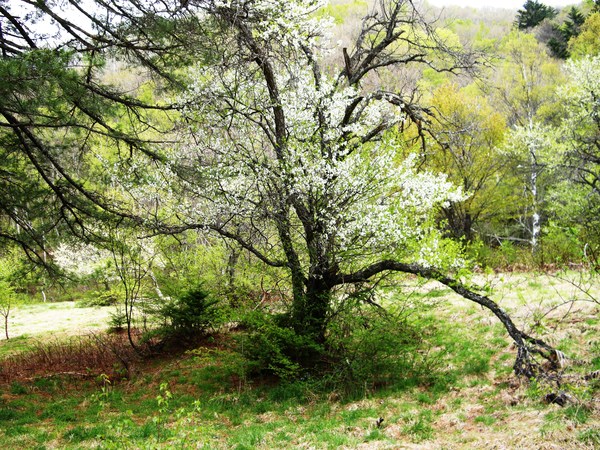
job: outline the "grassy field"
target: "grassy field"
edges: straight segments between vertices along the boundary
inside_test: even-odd
[[[0,345],[0,357],[27,349],[45,339],[63,337],[73,335],[78,335],[101,330],[105,331],[111,313],[115,309],[111,307],[79,307],[76,302],[60,302],[58,303],[40,303],[19,305],[9,314],[9,335],[12,339],[2,341]]]
[[[585,301],[589,296],[570,281],[546,275],[507,274],[478,280],[494,288],[493,297],[512,313],[521,327],[543,337],[573,358],[565,372],[565,387],[574,400],[563,407],[543,402],[549,388],[545,384],[519,382],[512,373],[514,350],[502,327],[489,313],[433,285],[419,286],[407,282],[413,303],[434,301],[437,305],[418,317],[419,324],[427,333],[427,359],[431,373],[409,374],[398,382],[383,386],[357,385],[351,390],[333,386],[325,390],[320,380],[307,379],[291,383],[277,383],[268,378],[254,379],[246,377],[240,355],[232,350],[231,333],[218,334],[186,353],[168,352],[141,361],[131,358],[129,367],[106,373],[69,365],[67,356],[80,357],[85,364],[91,356],[81,357],[82,348],[93,342],[105,354],[125,355],[123,336],[107,337],[102,334],[110,309],[76,308],[71,304],[28,305],[15,311],[11,341],[0,341],[4,375],[0,400],[0,448],[195,448],[250,449],[255,448],[474,449],[591,449],[600,447],[600,410],[598,381],[584,382],[582,375],[600,368],[600,320],[598,304]],[[65,345],[66,336],[92,333],[93,339],[75,337],[76,345]],[[44,370],[26,372],[27,361],[37,359]],[[13,356],[27,349],[35,355],[24,359]],[[599,298],[598,286],[590,285],[592,297]]]

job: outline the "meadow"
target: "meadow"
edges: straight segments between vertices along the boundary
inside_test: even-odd
[[[424,341],[412,370],[382,385],[354,383],[351,387],[327,382],[326,376],[283,382],[270,377],[251,377],[239,349],[240,331],[221,330],[193,346],[169,348],[143,358],[134,356],[122,334],[106,332],[110,308],[83,308],[72,302],[25,305],[14,311],[10,340],[0,340],[0,440],[2,449],[173,448],[258,449],[262,448],[465,449],[479,448],[562,449],[591,449],[600,447],[599,380],[584,380],[584,375],[600,369],[600,320],[597,302],[600,285],[585,285],[574,271],[564,276],[515,273],[482,277],[478,280],[493,289],[493,296],[527,330],[533,330],[569,356],[561,387],[571,399],[563,406],[547,402],[550,384],[520,380],[513,375],[514,350],[502,326],[487,312],[430,283],[407,280],[406,287],[411,303],[429,305],[411,314],[407,322],[420,328]]]

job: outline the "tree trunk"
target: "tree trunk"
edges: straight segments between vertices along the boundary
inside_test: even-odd
[[[238,299],[236,295],[236,268],[240,253],[236,248],[232,246],[228,246],[229,253],[227,261],[226,273],[227,275],[227,292],[229,297],[230,307],[236,309],[239,305]]]
[[[492,300],[485,296],[480,295],[468,289],[458,282],[446,277],[437,279],[463,297],[475,302],[491,311],[501,322],[511,337],[514,341],[517,348],[517,357],[513,366],[514,371],[516,375],[531,378],[535,377],[539,373],[539,368],[533,360],[531,353],[526,344],[526,341],[542,347],[547,351],[552,349],[542,341],[529,337],[516,327],[510,316]]]
[[[306,291],[300,296],[294,298],[292,316],[293,326],[297,334],[314,337],[316,343],[321,344],[325,341],[327,314],[331,297],[331,290],[327,286],[321,278],[321,280],[310,277],[306,284]]]

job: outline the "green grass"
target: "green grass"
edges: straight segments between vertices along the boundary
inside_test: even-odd
[[[418,326],[425,345],[419,351],[422,366],[383,386],[360,386],[352,391],[311,378],[289,383],[277,383],[271,378],[251,378],[244,375],[244,362],[227,346],[212,342],[185,355],[147,362],[139,366],[132,380],[119,383],[104,383],[98,378],[83,379],[52,375],[14,380],[2,387],[0,398],[0,440],[3,449],[52,447],[68,449],[91,448],[212,448],[217,449],[334,448],[421,446],[425,448],[486,448],[487,444],[517,448],[524,445],[539,446],[548,439],[566,449],[598,445],[600,424],[596,412],[590,408],[570,406],[560,408],[543,404],[544,387],[513,386],[512,368],[515,355],[503,327],[481,308],[445,297],[447,291],[440,289],[430,294],[420,292],[417,297],[441,302],[439,306],[411,316],[411,326]],[[512,289],[519,290],[521,297],[506,294],[506,305],[513,308],[526,297],[537,305],[549,288],[543,281],[511,276]],[[577,333],[564,333],[556,344],[571,351],[592,351],[592,367],[600,367],[597,352]],[[27,336],[1,343],[0,356],[28,348],[33,340],[46,335],[27,332]],[[37,306],[32,311],[41,315],[45,308],[67,314],[70,308]],[[572,324],[583,324],[597,331],[598,323],[588,318]],[[516,405],[503,397],[507,392],[518,401]],[[378,417],[385,418],[380,427],[375,424]],[[90,314],[90,324],[100,322]],[[527,442],[517,440],[526,434]],[[573,430],[565,435],[565,426]],[[502,292],[511,290],[502,285]],[[513,433],[515,429],[528,433]]]
[[[487,426],[491,426],[497,422],[497,420],[494,416],[490,415],[483,415],[475,417],[474,422],[483,424]]]
[[[23,334],[9,339],[0,341],[0,358],[5,357],[9,355],[19,353],[24,351],[30,348],[31,344],[31,340],[29,335]],[[9,333],[11,331],[9,328]]]

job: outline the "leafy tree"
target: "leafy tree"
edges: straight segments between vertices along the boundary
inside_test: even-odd
[[[150,113],[174,109],[154,102],[145,103],[129,93],[101,82],[102,70],[106,61],[107,48],[120,49],[154,68],[157,79],[172,80],[161,68],[164,54],[157,45],[153,47],[151,59],[141,54],[140,48],[148,49],[147,43],[139,40],[124,41],[123,36],[130,35],[135,26],[142,27],[134,2],[104,13],[105,21],[100,20],[102,7],[97,8],[98,16],[93,16],[77,2],[68,2],[72,12],[80,15],[70,22],[54,2],[43,2],[34,5],[20,1],[0,6],[0,21],[2,25],[0,72],[0,240],[18,243],[32,259],[42,263],[49,263],[48,254],[54,240],[62,235],[75,235],[86,238],[93,238],[93,222],[111,217],[134,217],[122,207],[114,191],[98,188],[98,183],[107,182],[98,168],[115,160],[97,160],[99,147],[126,154],[134,150],[158,157],[152,150],[152,134],[157,132],[158,122],[150,120]],[[147,13],[144,23],[149,33],[160,19],[150,5],[141,9]],[[51,27],[51,19],[60,35],[53,37],[54,44],[47,44],[45,35],[30,29]]]
[[[539,235],[546,216],[543,207],[545,203],[544,195],[547,191],[547,184],[556,180],[543,174],[551,164],[548,159],[552,153],[548,146],[552,140],[547,140],[543,131],[555,122],[560,115],[557,113],[555,86],[561,75],[558,65],[551,59],[546,50],[531,34],[513,31],[502,41],[499,52],[507,59],[497,67],[494,95],[502,106],[507,116],[513,137],[508,137],[508,154],[512,156],[514,173],[518,175],[520,182],[513,185],[522,201],[513,203],[516,212],[512,218],[517,229],[511,231],[511,235],[504,237],[513,240],[529,242],[535,254],[539,241]]]
[[[14,267],[12,259],[10,255],[0,258],[0,314],[4,319],[4,331],[6,339],[9,340],[9,317],[12,309],[17,299],[14,287],[11,281],[11,277],[14,271]]]
[[[573,37],[579,35],[582,26],[586,20],[586,16],[576,7],[572,6],[569,10],[567,17],[562,27],[563,28],[563,32],[567,41]]]
[[[561,153],[559,139],[554,128],[550,127],[545,127],[533,122],[526,126],[519,126],[514,129],[505,145],[505,150],[512,159],[515,166],[515,172],[521,175],[523,189],[522,196],[525,200],[523,213],[521,217],[521,227],[526,230],[532,251],[537,252],[542,228],[542,224],[545,218],[546,192],[551,184],[556,182],[558,178],[556,170],[558,163],[558,159]]]
[[[572,58],[578,58],[587,55],[593,56],[600,54],[600,12],[595,12],[587,17],[586,21],[581,26],[581,30],[579,34],[571,38],[568,43],[568,49]]]
[[[13,287],[6,280],[0,279],[0,315],[2,315],[4,319],[4,328],[5,334],[7,341],[9,338],[8,325],[8,321],[9,317],[14,301],[14,295],[15,295]]]
[[[497,148],[503,138],[506,127],[505,120],[499,112],[493,110],[484,97],[470,89],[459,90],[456,85],[445,85],[434,92],[433,103],[440,119],[435,135],[439,147],[429,153],[427,157],[430,167],[448,174],[451,181],[462,188],[469,197],[460,202],[455,202],[441,208],[452,236],[470,241],[474,238],[474,233],[479,222],[489,222],[502,213],[507,203],[505,195],[499,188],[499,183],[503,176],[503,169],[506,164],[505,157],[499,153]]]
[[[367,256],[376,253],[398,260],[418,254],[425,266],[444,263],[442,255],[436,255],[437,232],[430,217],[435,205],[462,196],[441,179],[428,174],[416,174],[412,160],[400,161],[397,155],[402,142],[383,132],[409,121],[425,120],[427,111],[410,101],[411,92],[392,92],[368,87],[369,76],[380,67],[409,64],[433,64],[441,70],[453,71],[470,62],[456,59],[452,49],[445,47],[408,1],[379,4],[378,13],[367,17],[353,50],[348,52],[343,69],[332,77],[320,68],[321,49],[316,38],[321,32],[322,23],[310,18],[316,5],[301,2],[294,12],[276,10],[266,4],[257,9],[244,4],[206,9],[231,35],[230,49],[218,64],[189,72],[191,88],[184,100],[189,106],[185,118],[192,124],[190,140],[178,157],[193,184],[181,183],[178,198],[188,198],[175,213],[187,224],[164,225],[164,232],[177,232],[185,227],[210,228],[234,239],[268,265],[287,267],[291,278],[293,303],[290,321],[295,331],[323,342],[334,295],[343,285],[361,282],[391,269]],[[200,197],[196,194],[198,180],[206,180]],[[204,166],[185,164],[202,158],[208,163]],[[218,124],[227,119],[228,129],[220,131]],[[249,18],[239,23],[240,10]],[[195,142],[214,142],[208,148]],[[282,24],[273,30],[272,20]],[[264,236],[255,242],[253,236]]]
[[[523,30],[535,27],[545,20],[547,19],[551,19],[557,16],[558,12],[556,9],[539,2],[536,0],[527,0],[523,6],[523,9],[518,10],[515,23],[518,29]]]
[[[555,86],[562,76],[559,65],[548,54],[547,50],[530,34],[517,31],[513,31],[501,41],[497,55],[502,59],[491,76],[492,85],[489,92],[494,98],[506,116],[508,126],[525,126],[532,122],[539,121],[546,122],[555,120],[556,113],[552,108],[554,103],[555,91]]]
[[[565,59],[570,56],[568,46],[571,39],[576,38],[579,34],[582,26],[586,19],[583,13],[577,8],[573,6],[569,10],[566,20],[559,26],[555,26],[556,35],[548,41],[548,46],[555,57]]]
[[[243,4],[207,10],[231,35],[230,52],[225,52],[220,63],[190,71],[191,92],[185,96],[187,123],[191,125],[189,144],[183,147],[177,159],[184,164],[178,171],[187,174],[176,197],[188,199],[171,216],[178,217],[178,223],[161,225],[164,233],[209,228],[239,243],[267,265],[287,268],[292,283],[292,307],[288,323],[295,333],[319,343],[326,339],[328,321],[336,301],[343,300],[346,289],[371,289],[371,282],[391,272],[406,272],[440,280],[495,312],[520,344],[517,372],[527,372],[525,338],[489,300],[463,292],[457,283],[438,270],[448,271],[457,265],[454,245],[441,237],[435,225],[436,207],[463,197],[440,177],[415,171],[411,158],[402,161],[403,149],[413,144],[402,139],[408,134],[385,132],[405,129],[411,123],[425,134],[430,111],[414,102],[415,91],[386,91],[370,81],[378,68],[424,64],[449,73],[472,64],[460,48],[446,46],[408,1],[379,3],[377,13],[366,17],[353,48],[344,52],[344,65],[333,77],[321,68],[320,24],[310,18],[313,4],[305,4],[293,14],[264,5],[258,11]],[[218,127],[225,121],[229,124],[226,130]],[[206,180],[199,191],[198,180]],[[189,163],[204,160],[203,166]]]

